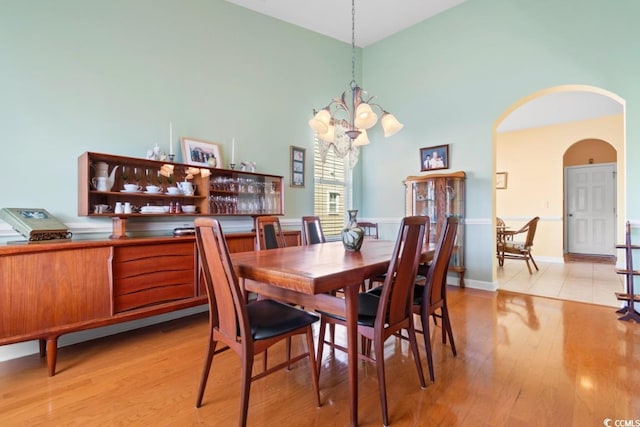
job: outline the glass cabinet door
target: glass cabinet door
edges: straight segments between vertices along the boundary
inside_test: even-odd
[[[429,243],[436,243],[444,229],[448,217],[454,216],[460,219],[456,241],[456,247],[450,263],[450,269],[459,273],[461,286],[464,286],[463,278],[464,272],[464,226],[465,188],[465,175],[463,171],[447,174],[434,174],[419,176],[410,176],[405,180],[406,194],[406,215],[426,215],[430,218]]]
[[[214,215],[283,215],[282,190],[282,177],[278,176],[251,174],[236,172],[226,171],[217,173],[210,178],[210,212]]]

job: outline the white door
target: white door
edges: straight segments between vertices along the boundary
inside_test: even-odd
[[[615,256],[615,226],[616,214],[615,210],[616,192],[615,176],[616,172],[616,163],[607,164],[603,164],[567,167],[565,171],[565,184],[566,243],[567,253],[602,255]]]

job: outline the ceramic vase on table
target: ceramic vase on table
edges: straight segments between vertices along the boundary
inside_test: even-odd
[[[345,250],[350,251],[359,251],[362,245],[364,237],[364,230],[358,226],[357,217],[358,210],[349,210],[348,212],[349,216],[347,226],[343,229],[341,234],[343,243]]]

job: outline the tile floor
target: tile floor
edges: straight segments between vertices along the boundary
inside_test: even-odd
[[[505,260],[504,267],[497,267],[497,279],[499,289],[539,296],[590,303],[614,307],[621,307],[621,302],[616,299],[614,292],[624,292],[626,277],[615,273],[615,265],[611,264],[591,263],[586,262],[548,263],[536,261],[540,270],[530,275],[524,262],[516,260]]]

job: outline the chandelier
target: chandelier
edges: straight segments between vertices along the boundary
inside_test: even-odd
[[[333,147],[336,154],[340,157],[352,154],[350,162],[352,168],[357,161],[358,147],[370,144],[367,134],[367,130],[373,127],[378,121],[378,115],[372,108],[379,109],[382,115],[381,122],[385,137],[390,137],[402,129],[403,125],[391,114],[385,110],[378,104],[370,102],[376,97],[369,97],[366,91],[357,85],[355,78],[355,0],[352,0],[352,79],[350,83],[350,88],[339,97],[333,98],[327,106],[318,111],[314,110],[314,117],[309,121],[309,125],[317,134],[321,147],[321,152],[324,159],[329,148]]]

